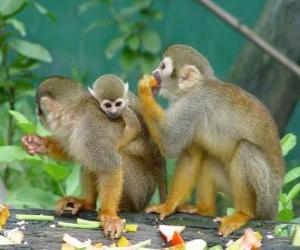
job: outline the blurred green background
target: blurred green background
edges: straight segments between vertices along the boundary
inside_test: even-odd
[[[6,64],[12,70],[8,81],[3,62],[0,71],[0,121],[0,145],[12,144],[20,146],[20,136],[24,133],[37,130],[34,112],[34,89],[41,79],[49,76],[58,75],[68,76],[81,82],[85,85],[91,85],[98,76],[105,73],[114,73],[122,76],[124,80],[129,80],[130,89],[135,91],[137,81],[142,73],[149,72],[156,66],[163,51],[169,44],[180,43],[189,44],[197,49],[208,58],[218,77],[223,80],[227,79],[230,69],[246,41],[244,37],[216,17],[196,1],[168,0],[159,1],[143,0],[138,1],[120,0],[96,0],[88,1],[80,0],[25,1],[14,0],[20,3],[19,8],[12,6],[15,10],[7,16],[2,14],[6,7],[4,2],[0,2],[0,14],[2,9],[1,25],[0,42],[2,54],[7,53]],[[22,155],[18,159],[4,160],[1,157],[20,153],[20,148],[4,148],[0,154],[2,170],[2,178],[8,190],[8,203],[17,206],[29,206],[52,207],[56,198],[65,194],[76,194],[80,191],[75,186],[80,184],[72,180],[78,178],[78,167],[75,172],[73,166],[63,166],[45,157],[33,159]],[[253,28],[265,5],[267,1],[257,0],[229,0],[225,1],[217,0],[215,2],[237,17],[242,22]],[[9,41],[13,39],[21,39],[42,45],[51,55],[52,61],[48,55],[33,57],[23,52],[18,43]],[[15,109],[26,116],[29,121],[22,121],[23,117],[14,114],[12,143],[8,143],[9,120],[8,115],[10,90],[14,88]],[[286,131],[291,131],[297,135],[300,134],[298,123],[300,110],[297,108]],[[290,153],[287,166],[295,166],[299,161],[299,155],[300,147]],[[24,24],[13,22],[5,22],[9,19],[15,19]],[[18,125],[29,122],[33,124],[23,127]],[[22,36],[23,28],[26,32],[26,36]],[[34,194],[29,197],[27,190]],[[47,196],[48,202],[42,202]],[[57,172],[62,174],[57,177]]]

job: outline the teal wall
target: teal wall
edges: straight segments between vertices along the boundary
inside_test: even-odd
[[[71,76],[71,67],[76,67],[82,72],[87,71],[88,75],[86,84],[91,84],[96,77],[104,73],[113,73],[120,74],[121,70],[117,61],[117,57],[109,61],[105,56],[104,50],[111,39],[118,36],[117,28],[113,26],[106,26],[84,33],[85,28],[93,21],[110,17],[104,5],[92,9],[82,15],[78,14],[78,6],[87,1],[81,0],[41,0],[40,2],[55,14],[57,19],[54,24],[49,18],[38,15],[35,10],[29,9],[24,12],[21,17],[27,25],[28,39],[33,42],[42,43],[51,53],[54,59],[52,64],[43,64],[38,71],[43,77],[54,75],[60,75]],[[164,13],[164,17],[161,21],[153,22],[153,28],[161,34],[162,42],[162,50],[169,45],[175,43],[184,43],[189,44],[196,48],[208,58],[219,78],[225,80],[236,57],[246,41],[242,36],[216,17],[195,0],[155,0],[155,7]],[[262,0],[214,0],[248,26],[253,27],[266,2]],[[300,136],[300,129],[298,125],[300,110],[298,106],[287,130],[294,132]],[[289,156],[291,162],[295,162],[300,152],[300,146]],[[133,90],[138,76],[134,74],[128,79]],[[131,1],[123,0],[121,4],[125,5]]]

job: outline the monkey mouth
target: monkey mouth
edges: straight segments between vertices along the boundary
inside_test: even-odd
[[[116,119],[120,114],[117,112],[115,113],[107,113],[107,117],[112,120]]]
[[[158,94],[161,87],[161,77],[159,73],[160,72],[155,72],[154,71],[153,76],[155,79],[157,83],[156,85],[151,88],[153,95],[156,96]]]

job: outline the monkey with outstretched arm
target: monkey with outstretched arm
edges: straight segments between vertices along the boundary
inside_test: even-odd
[[[162,153],[167,157],[179,157],[174,175],[172,189],[165,203],[150,207],[145,211],[160,213],[161,219],[177,210],[192,212],[204,215],[215,215],[216,209],[216,191],[221,190],[227,192],[233,197],[235,212],[231,215],[217,219],[221,223],[219,234],[226,236],[243,225],[253,218],[274,218],[277,212],[278,197],[284,173],[284,166],[277,129],[275,123],[266,107],[252,95],[236,86],[223,83],[216,78],[207,60],[193,48],[183,45],[172,45],[165,51],[160,67],[152,73],[158,84],[151,89],[150,85],[151,77],[144,77],[139,83],[138,90],[143,116],[153,138],[159,146]],[[169,99],[170,104],[167,110],[163,110],[155,100],[152,92],[158,92]],[[197,195],[197,203],[195,207],[183,206],[193,187],[196,187]]]
[[[84,194],[83,198],[66,197],[59,201],[57,207],[59,213],[72,204],[72,213],[74,214],[83,209],[95,209],[97,196],[99,195],[101,206],[99,217],[103,224],[105,234],[111,234],[111,237],[118,237],[123,229],[122,221],[117,215],[117,211],[142,211],[150,200],[158,184],[159,185],[162,201],[166,195],[165,163],[157,148],[148,135],[147,129],[143,128],[139,136],[125,147],[122,152],[118,152],[115,147],[116,143],[124,128],[124,123],[121,119],[111,122],[99,108],[98,102],[91,95],[70,79],[59,77],[52,77],[43,81],[38,88],[36,97],[38,116],[42,123],[51,133],[52,137],[26,136],[22,139],[25,149],[32,154],[37,153],[46,154],[55,158],[75,161],[83,166],[82,181]]]

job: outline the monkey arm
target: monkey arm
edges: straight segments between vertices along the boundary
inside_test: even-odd
[[[62,146],[59,144],[60,143],[53,138],[51,137],[44,137],[41,139],[43,139],[47,152],[46,154],[51,157],[58,160],[70,160],[70,157],[64,152]]]
[[[165,112],[161,107],[156,101],[153,96],[150,86],[146,78],[145,77],[139,81],[138,90],[138,94],[140,99],[140,103],[143,116],[152,137],[158,146],[163,155],[165,152],[165,146],[163,142],[163,137],[165,133],[166,127],[166,116]]]
[[[125,128],[121,136],[118,141],[117,145],[117,149],[120,149],[124,147],[137,137],[138,135],[141,131],[141,125],[139,120],[137,116],[133,110],[128,107],[126,107],[123,111],[121,115],[125,123]]]

